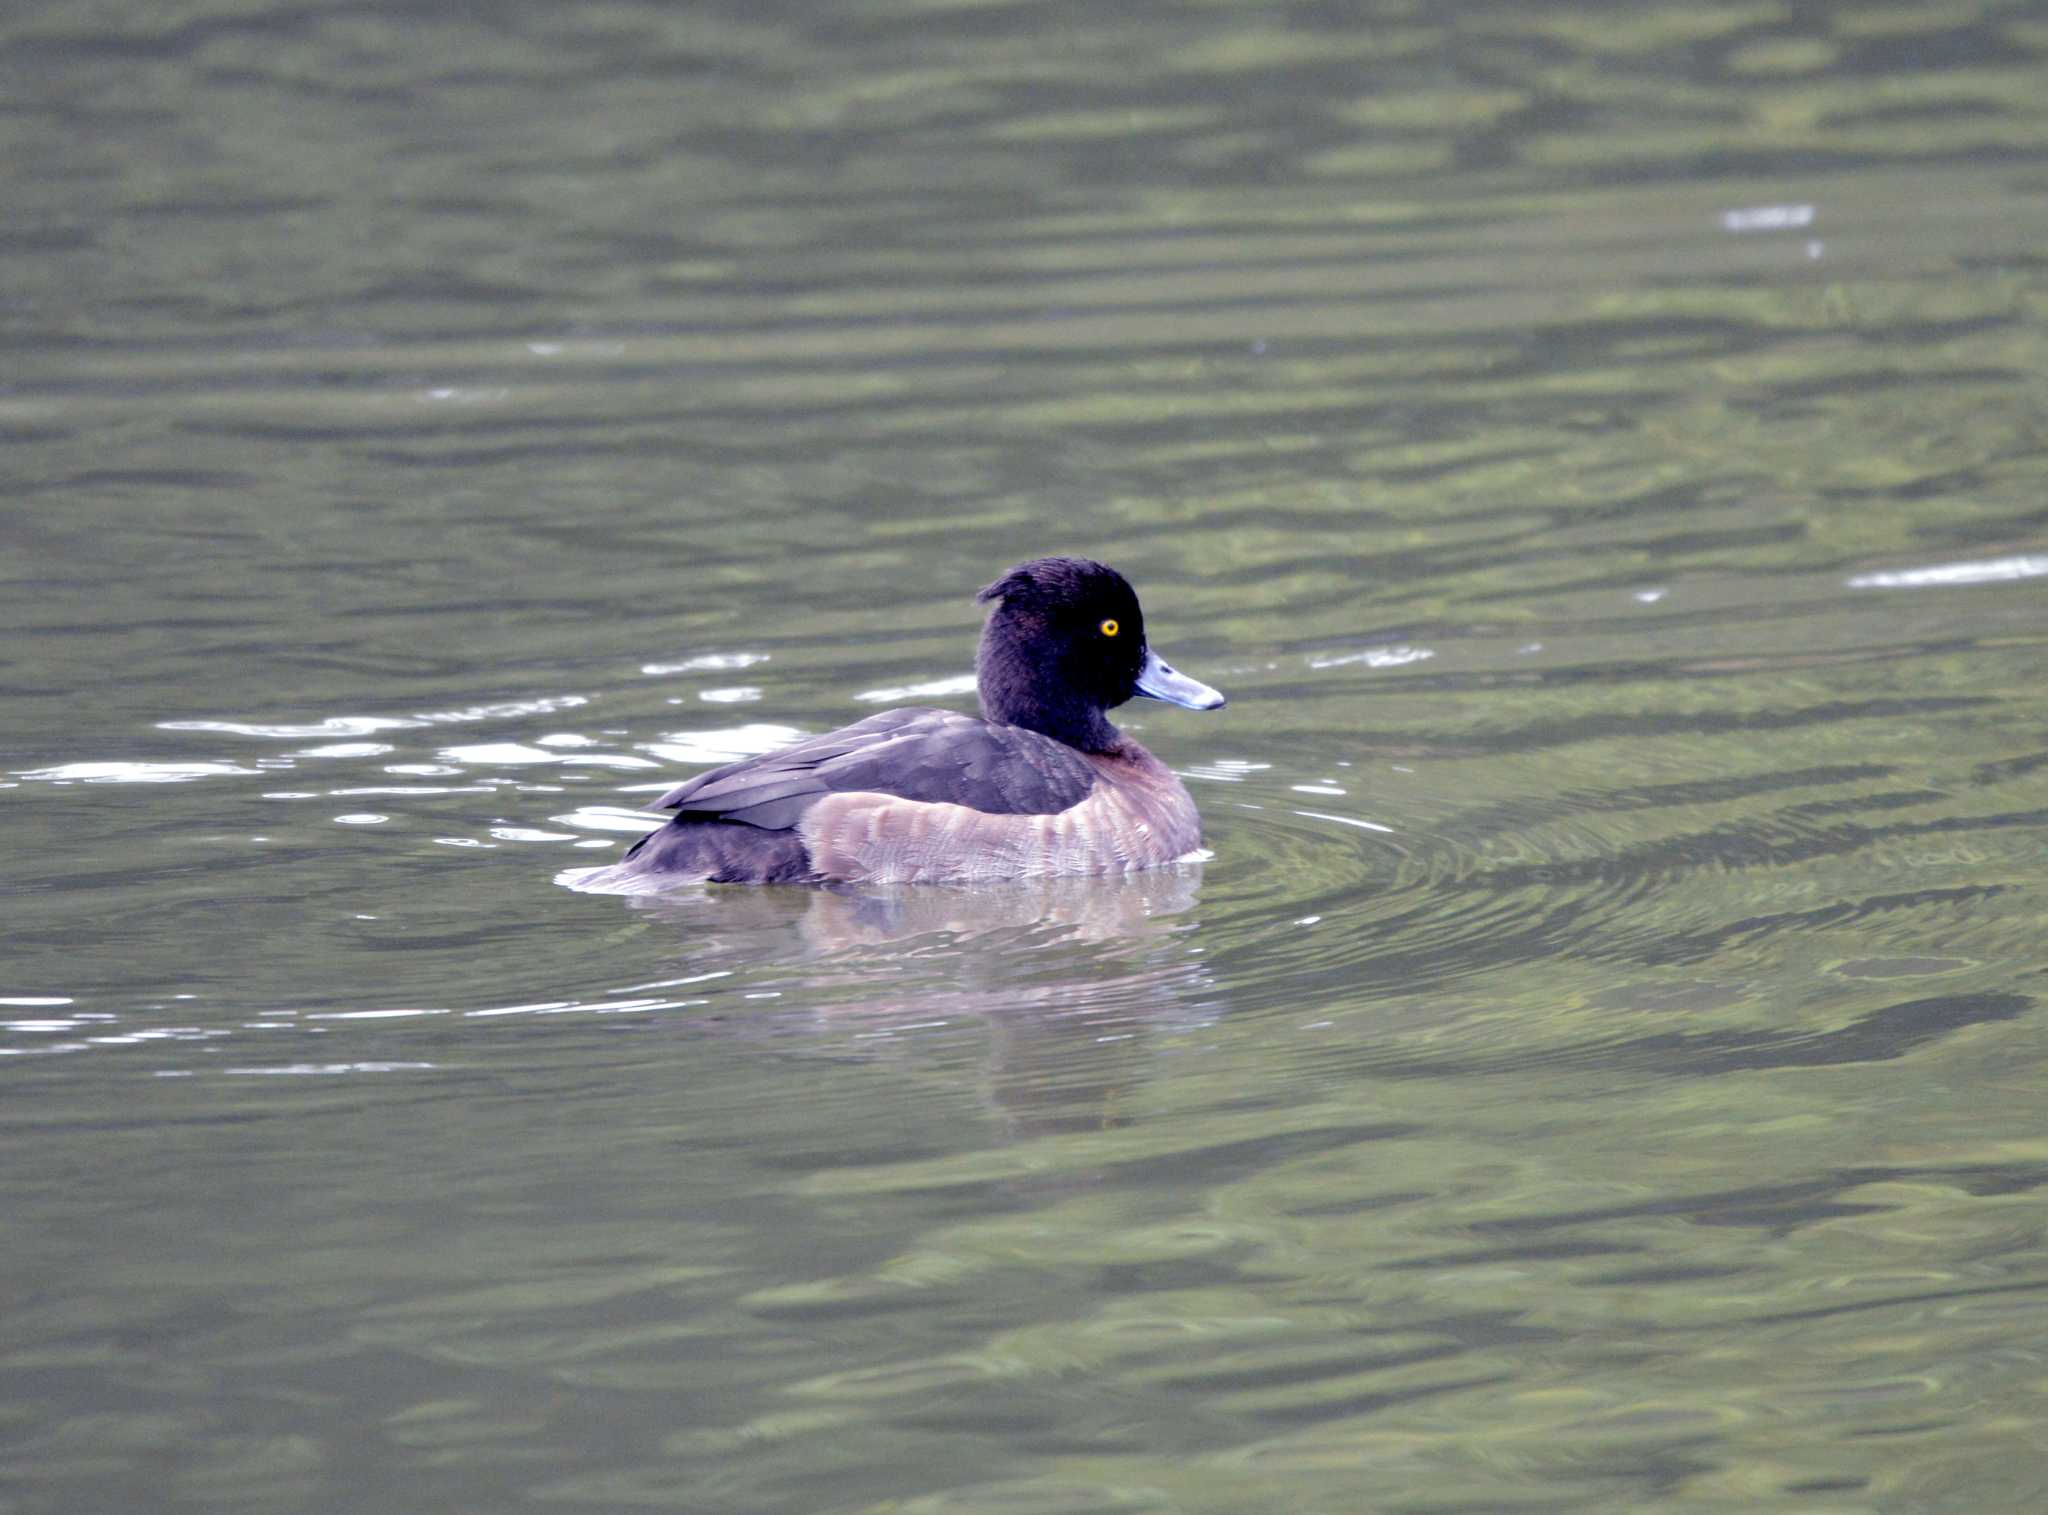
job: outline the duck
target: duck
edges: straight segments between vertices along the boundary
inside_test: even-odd
[[[981,716],[931,707],[893,708],[770,753],[708,770],[675,787],[649,807],[670,816],[609,867],[583,871],[574,887],[601,892],[642,892],[675,884],[951,884],[1112,874],[1159,867],[1199,850],[1202,823],[1190,793],[1172,770],[1108,720],[1107,712],[1139,696],[1202,712],[1225,706],[1225,695],[1172,667],[1150,648],[1139,598],[1122,573],[1089,558],[1050,555],[1018,564],[978,592],[977,602],[990,605],[975,661]]]

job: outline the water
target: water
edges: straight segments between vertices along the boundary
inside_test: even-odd
[[[2048,1149],[2041,1128],[2048,544],[2042,414],[2047,30],[2026,6],[1254,7],[891,5],[295,10],[257,4],[17,9],[0,28],[7,91],[0,722],[9,914],[1,975],[0,1509],[785,1511],[2038,1509],[2048,1488]],[[980,583],[1038,551],[1088,551],[1131,574],[1166,655],[1233,697],[1225,712],[1127,711],[1204,809],[1209,860],[1142,878],[989,891],[689,891],[657,902],[574,895],[552,876],[617,854],[638,804],[693,770],[908,699],[964,704]]]

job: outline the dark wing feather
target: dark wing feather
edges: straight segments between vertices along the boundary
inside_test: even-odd
[[[887,711],[772,753],[710,770],[671,790],[651,807],[778,830],[793,826],[810,804],[828,792],[874,792],[922,802],[949,802],[996,814],[1048,814],[1067,809],[1087,795],[1095,781],[1095,771],[1078,752],[1036,732],[937,709],[907,708]]]

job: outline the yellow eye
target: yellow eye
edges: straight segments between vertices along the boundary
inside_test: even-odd
[[[1120,630],[1120,623],[1114,618],[1103,620],[1099,626],[1100,632],[1107,637],[1114,637],[1118,635]]]

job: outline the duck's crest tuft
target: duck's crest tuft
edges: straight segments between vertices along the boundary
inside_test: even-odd
[[[1065,556],[1051,556],[1020,563],[976,594],[977,604],[999,599],[1024,609],[1055,602],[1074,602],[1086,598],[1091,590],[1099,592],[1114,583],[1128,591],[1128,584],[1116,570],[1094,560]]]

